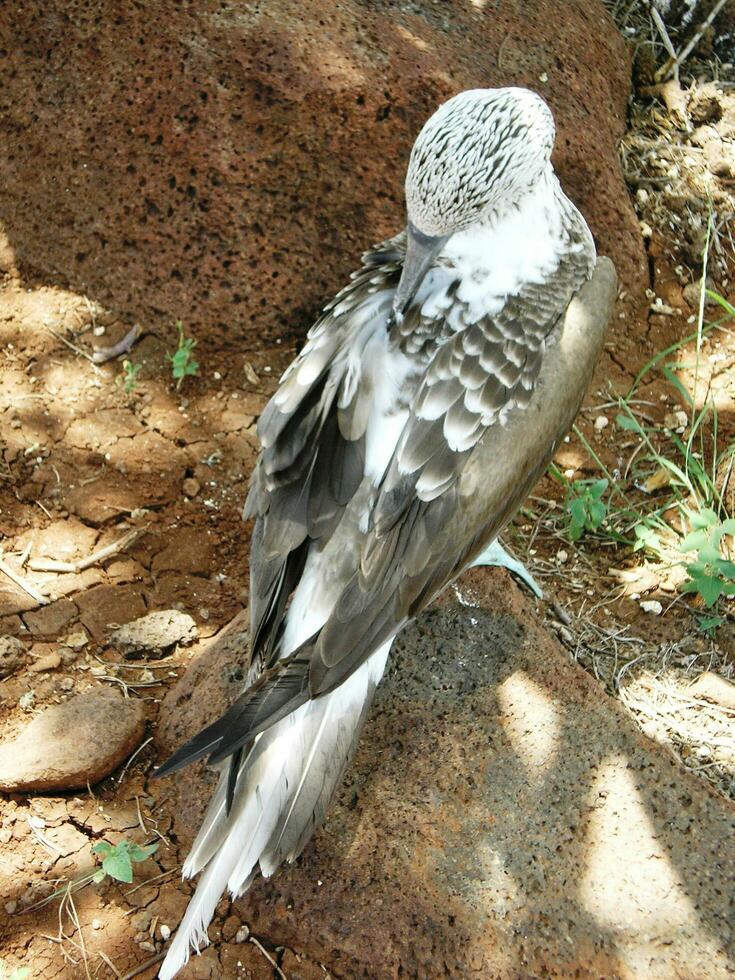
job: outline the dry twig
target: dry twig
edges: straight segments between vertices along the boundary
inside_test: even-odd
[[[40,605],[45,605],[50,602],[49,598],[42,594],[22,576],[18,573],[14,571],[2,557],[2,551],[0,551],[0,570],[20,588],[24,591]]]

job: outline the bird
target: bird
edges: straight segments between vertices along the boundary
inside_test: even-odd
[[[194,950],[207,943],[207,927],[224,890],[241,897],[259,872],[267,878],[283,863],[294,861],[323,820],[354,749],[396,634],[473,563],[514,564],[497,538],[528,494],[573,422],[591,378],[616,295],[616,274],[611,260],[599,256],[583,215],[563,191],[550,159],[556,133],[552,111],[538,94],[520,87],[464,90],[439,106],[420,131],[410,153],[405,182],[407,221],[402,232],[367,251],[348,284],[326,305],[257,421],[261,447],[242,516],[251,520],[249,664],[242,691],[227,712],[183,745],[156,772],[164,777],[207,755],[220,777],[183,871],[185,877],[202,875],[160,970],[160,980],[171,980]]]

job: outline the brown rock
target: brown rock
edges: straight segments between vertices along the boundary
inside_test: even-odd
[[[19,638],[12,636],[0,636],[0,679],[8,677],[17,671],[27,659],[27,653],[26,646]]]
[[[705,147],[705,153],[710,171],[716,176],[723,178],[732,177],[735,173],[735,154],[730,146],[723,142],[710,141]]]
[[[110,474],[97,480],[78,486],[70,486],[64,496],[65,506],[83,520],[96,525],[102,524],[142,506],[159,501],[158,496],[154,502],[149,495],[144,498],[131,486],[120,480],[120,474]]]
[[[181,311],[189,336],[214,317],[228,343],[249,330],[264,338],[288,325],[303,328],[346,278],[365,246],[395,232],[404,224],[403,183],[411,143],[429,114],[448,96],[468,87],[525,84],[543,93],[555,112],[558,128],[556,159],[563,181],[590,221],[601,249],[614,257],[623,287],[634,294],[646,285],[647,269],[637,224],[622,177],[615,146],[625,127],[631,61],[625,44],[599,1],[541,0],[526,4],[476,4],[468,2],[297,4],[286,0],[221,9],[217,3],[126,6],[123,15],[113,0],[96,0],[71,22],[61,0],[27,0],[21,17],[2,17],[0,47],[7,52],[0,106],[6,152],[0,162],[1,212],[18,263],[115,309],[118,320],[170,326],[172,311]]]
[[[52,637],[58,636],[77,616],[78,610],[74,602],[63,598],[35,611],[28,612],[22,617],[31,634],[35,636]]]
[[[16,737],[0,746],[0,789],[6,792],[19,792],[82,789],[103,779],[127,758],[142,738],[145,727],[143,708],[140,702],[124,698],[116,692],[101,688],[77,696],[61,704],[48,708],[24,726]]]
[[[145,614],[145,604],[139,590],[130,585],[100,585],[78,596],[76,600],[80,613],[80,620],[99,643],[105,639],[110,626],[124,624]]]
[[[200,490],[200,484],[195,478],[188,478],[183,481],[182,489],[186,497],[191,498],[196,497]]]
[[[719,674],[710,671],[706,671],[699,675],[689,690],[693,696],[707,699],[726,708],[735,710],[735,684]]]
[[[6,617],[14,614],[21,613],[38,608],[38,603],[30,595],[20,588],[13,582],[0,573],[0,616]]]
[[[551,977],[729,977],[734,950],[726,901],[735,869],[734,808],[642,735],[635,724],[542,628],[532,607],[500,571],[473,570],[461,579],[462,604],[449,596],[399,637],[351,768],[327,821],[298,862],[268,881],[259,881],[233,910],[255,931],[346,977]],[[162,704],[159,734],[167,751],[225,709],[241,682],[246,639],[243,613],[218,643],[208,647]],[[203,784],[198,770],[181,773],[169,785],[176,793],[176,834],[190,837],[197,826],[213,779]]]
[[[51,651],[44,654],[30,664],[28,670],[34,673],[39,673],[55,669],[61,665],[61,655],[56,651]]]
[[[723,95],[712,82],[694,86],[689,99],[689,113],[691,120],[696,126],[716,122],[723,116]]]

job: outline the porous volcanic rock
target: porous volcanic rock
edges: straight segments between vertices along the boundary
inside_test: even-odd
[[[644,737],[630,717],[565,652],[543,627],[530,603],[501,571],[473,570],[398,639],[352,765],[326,822],[296,863],[268,881],[259,880],[234,908],[256,933],[289,946],[344,977],[600,978],[728,977],[732,975],[731,883],[735,872],[735,808],[675,762],[668,751]],[[159,736],[167,752],[226,708],[241,683],[246,622],[243,613],[228,631],[226,642],[208,646],[162,704]],[[164,782],[179,839],[189,841],[200,820],[213,779],[196,768]]]
[[[113,630],[108,641],[125,656],[134,656],[145,651],[162,651],[178,643],[186,644],[192,642],[197,634],[196,624],[190,615],[174,609],[166,609],[153,612]]]
[[[615,260],[622,287],[639,296],[648,282],[642,241],[621,174],[615,145],[624,132],[630,70],[628,49],[599,0],[537,0],[504,4],[449,0],[297,3],[287,0],[243,4],[227,0],[130,4],[99,0],[71,7],[62,0],[28,0],[3,4],[0,14],[3,83],[0,87],[0,213],[17,266],[28,281],[58,282],[101,302],[121,317],[156,326],[181,317],[195,337],[216,330],[229,343],[251,329],[264,339],[303,329],[356,265],[363,248],[397,232],[404,223],[403,181],[411,143],[429,114],[448,97],[465,88],[505,85],[531,86],[549,100],[557,121],[555,161],[565,186],[587,217],[601,249]]]
[[[21,729],[14,739],[4,742],[0,748],[0,791],[16,792],[82,789],[99,781],[110,773],[130,755],[142,738],[145,728],[143,708],[139,701],[126,699],[108,688],[89,691],[47,708]]]

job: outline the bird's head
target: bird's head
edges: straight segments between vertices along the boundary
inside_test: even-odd
[[[415,141],[410,158],[405,185],[408,220],[408,244],[404,271],[394,299],[394,309],[399,317],[415,292],[434,258],[452,234],[491,220],[494,214],[518,202],[541,178],[548,166],[555,135],[552,113],[542,98],[529,90],[520,88],[468,90],[445,102],[428,120]]]

